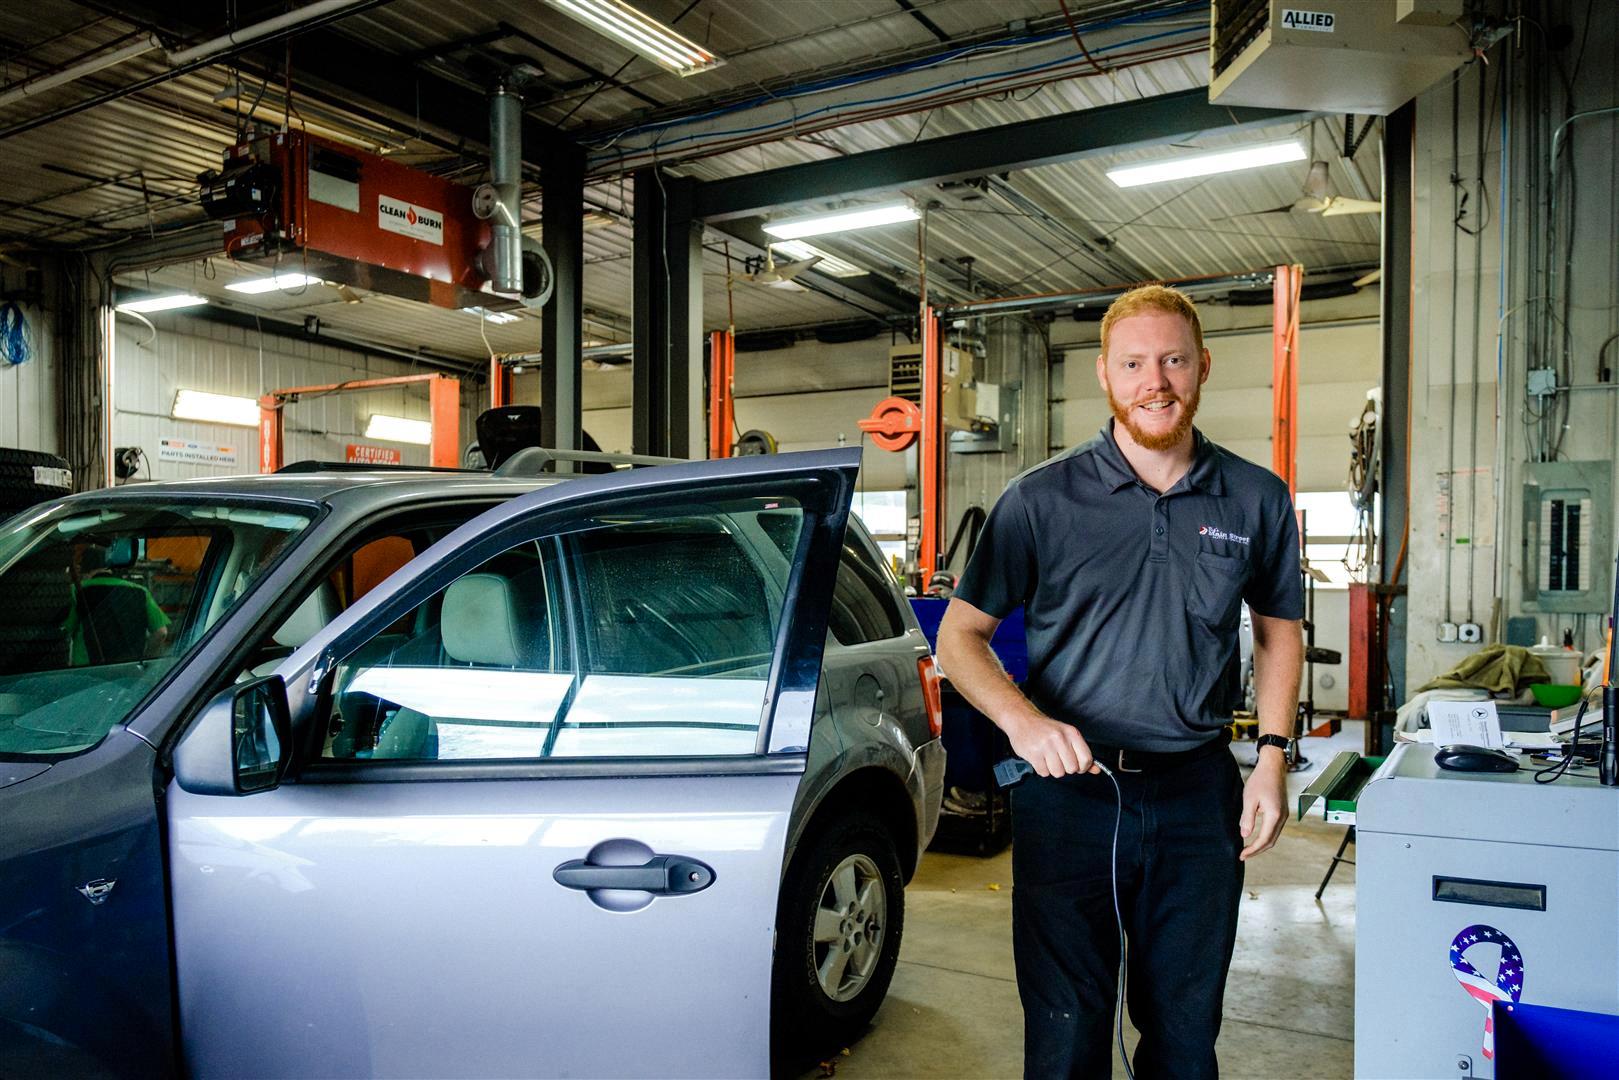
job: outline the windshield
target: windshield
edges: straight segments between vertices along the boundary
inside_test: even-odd
[[[0,601],[6,612],[0,623],[0,757],[64,755],[91,748],[128,715],[215,623],[230,612],[315,514],[305,507],[173,502],[160,506],[124,502],[99,507],[68,503],[47,514],[22,514],[0,527]]]

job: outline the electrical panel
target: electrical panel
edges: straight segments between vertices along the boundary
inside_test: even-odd
[[[1611,461],[1531,463],[1524,490],[1523,523],[1524,607],[1533,611],[1576,613],[1606,611],[1611,601],[1613,560],[1612,533]]]

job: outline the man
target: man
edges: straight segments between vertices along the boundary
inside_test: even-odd
[[[1030,1077],[1109,1076],[1120,942],[1114,907],[1113,870],[1116,814],[1118,905],[1127,934],[1128,1014],[1141,1036],[1133,1060],[1137,1077],[1214,1077],[1224,986],[1234,943],[1244,862],[1273,846],[1285,819],[1285,745],[1293,724],[1302,659],[1302,602],[1297,529],[1287,488],[1280,478],[1215,446],[1191,425],[1212,363],[1192,302],[1173,289],[1147,285],[1120,296],[1104,316],[1096,370],[1114,416],[1095,439],[1016,478],[997,503],[938,633],[939,663],[957,690],[1004,731],[1012,747],[1036,772],[1013,791],[1014,948],[1025,1019],[1025,1073]],[[1236,646],[1242,600],[1252,610],[1261,748],[1252,776],[1243,785],[1224,732],[1230,709],[1226,670]],[[1023,693],[1009,681],[988,645],[1001,618],[1024,605],[1030,667]]]
[[[161,655],[166,644],[170,620],[144,585],[118,577],[109,564],[110,555],[107,548],[88,546],[80,554],[80,570],[84,577],[75,584],[75,599],[63,628],[69,640],[69,665],[73,667],[135,661]]]

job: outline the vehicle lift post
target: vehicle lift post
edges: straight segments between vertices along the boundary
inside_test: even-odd
[[[711,332],[709,357],[708,458],[713,459],[730,457],[735,439],[734,416],[735,335],[733,329]]]
[[[424,374],[349,381],[340,383],[274,389],[259,397],[259,464],[261,473],[274,473],[284,465],[284,407],[303,398],[372,390],[424,382],[428,384],[431,428],[430,464],[434,467],[455,468],[460,464],[459,431],[459,379],[439,373]]]

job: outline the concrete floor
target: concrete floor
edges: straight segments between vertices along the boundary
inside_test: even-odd
[[[1022,1073],[1022,1014],[1016,990],[1011,941],[1011,860],[1009,851],[986,859],[928,852],[907,892],[906,926],[898,966],[888,997],[869,1031],[832,1064],[839,1080],[870,1078],[1017,1077]],[[1317,813],[1302,823],[1291,817],[1276,847],[1247,866],[1245,899],[1224,1007],[1225,1021],[1218,1047],[1223,1076],[1238,1078],[1349,1078],[1353,1067],[1354,867],[1340,866],[1320,903],[1313,895],[1345,829],[1325,824]],[[1290,808],[1296,810],[1296,796],[1337,750],[1363,748],[1360,725],[1348,723],[1337,737],[1304,741],[1311,768],[1289,776]],[[1232,748],[1240,763],[1253,760],[1251,743]],[[818,1066],[800,1074],[806,1078],[830,1075]],[[1126,1042],[1133,1047],[1135,1035],[1126,1022]]]

